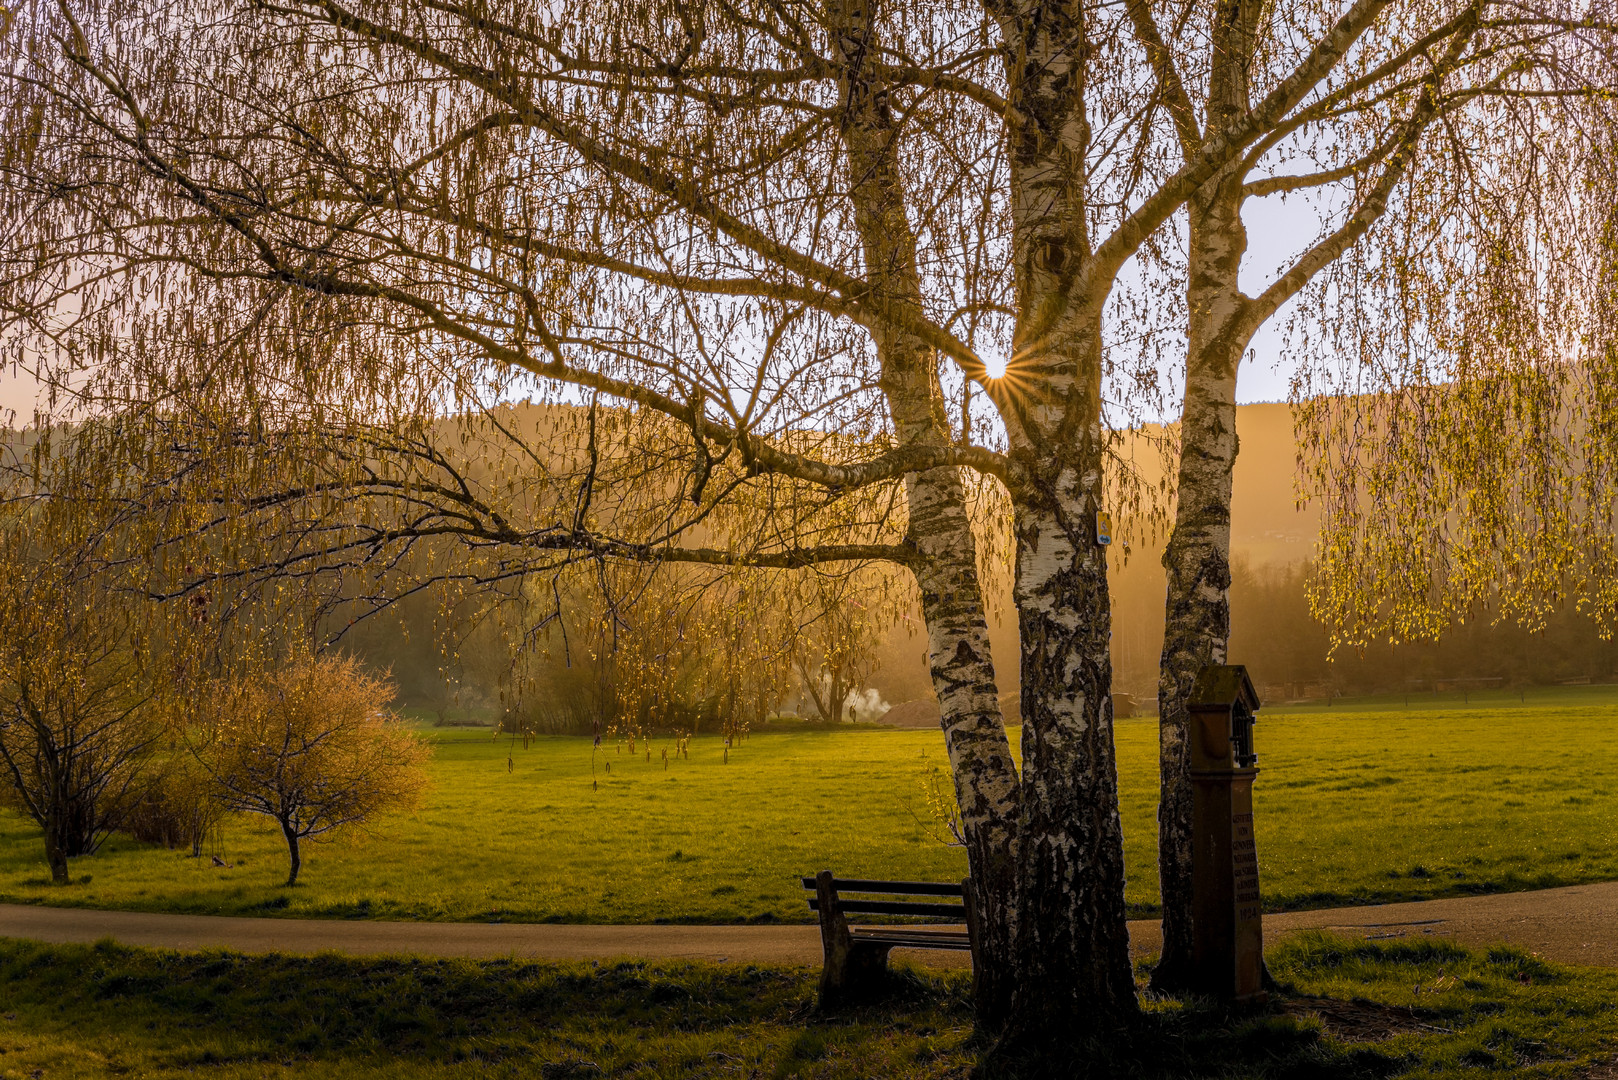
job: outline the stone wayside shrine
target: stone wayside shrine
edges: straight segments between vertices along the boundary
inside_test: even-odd
[[[1244,667],[1237,665],[1212,665],[1200,670],[1188,701],[1193,799],[1193,963],[1199,991],[1221,1000],[1253,1002],[1264,1001],[1261,914],[1251,789],[1257,772],[1252,729],[1260,703]]]

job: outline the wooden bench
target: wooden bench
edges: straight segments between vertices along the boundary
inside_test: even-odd
[[[971,951],[976,957],[977,923],[966,882],[946,883],[838,879],[827,869],[814,876],[801,878],[804,889],[814,892],[807,904],[818,913],[825,956],[819,994],[823,1005],[867,995],[881,988],[886,979],[888,954],[893,947]],[[873,914],[958,919],[964,926],[933,926],[910,924],[848,925],[846,914]],[[886,899],[887,897],[951,897],[955,902]],[[858,894],[865,898],[845,899],[844,893]]]

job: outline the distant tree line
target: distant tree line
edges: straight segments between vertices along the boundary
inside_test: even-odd
[[[300,843],[413,804],[424,784],[425,743],[385,707],[394,694],[389,682],[339,655],[314,656],[300,644],[295,622],[243,610],[241,626],[221,638],[216,609],[227,597],[200,591],[185,605],[154,604],[148,595],[160,548],[131,495],[142,480],[106,469],[104,429],[87,424],[54,452],[26,457],[15,443],[0,445],[0,805],[23,814],[40,826],[52,882],[69,883],[69,859],[94,854],[115,831],[201,853],[204,840],[227,809],[274,818],[288,842],[291,886],[301,866]]]
[[[1618,675],[1618,642],[1602,639],[1598,623],[1571,604],[1549,612],[1542,630],[1531,630],[1510,619],[1497,622],[1487,609],[1452,629],[1438,642],[1372,643],[1359,650],[1341,647],[1331,658],[1328,629],[1311,615],[1305,588],[1315,568],[1310,563],[1254,568],[1238,562],[1233,566],[1231,658],[1248,666],[1258,684],[1299,697],[1330,693],[1351,695],[1430,692],[1452,686],[1513,688],[1557,684],[1573,680],[1609,681]]]
[[[1496,620],[1497,610],[1480,609],[1467,621],[1448,628],[1438,642],[1407,642],[1394,646],[1383,640],[1357,648],[1345,645],[1333,652],[1329,625],[1311,614],[1307,589],[1319,570],[1313,559],[1263,564],[1237,555],[1231,564],[1229,661],[1247,666],[1266,703],[1325,696],[1431,692],[1436,689],[1511,688],[1554,685],[1573,680],[1618,681],[1618,641],[1602,640],[1600,623],[1572,601],[1547,612],[1543,629],[1527,629],[1513,618]],[[1163,628],[1161,602],[1165,582],[1154,551],[1144,551],[1112,574],[1116,618],[1113,653],[1119,691],[1130,695],[1148,712],[1155,702]]]
[[[560,628],[539,640],[515,670],[497,628],[478,626],[448,656],[434,624],[434,603],[424,598],[410,599],[350,630],[342,642],[375,669],[391,670],[404,704],[453,716],[507,711],[500,694],[517,669],[527,689],[512,696],[508,726],[538,734],[587,734],[599,729],[717,731],[745,718],[711,688],[726,668],[749,684],[738,703],[753,694],[753,723],[776,711],[826,719],[804,684],[829,658],[838,662],[839,689],[874,689],[891,704],[930,696],[924,644],[917,639],[918,612],[911,596],[860,597],[858,607],[845,601],[810,618],[808,628],[777,622],[773,630],[782,636],[775,664],[753,664],[744,648],[694,648],[705,633],[703,607],[714,599],[675,601],[680,590],[668,589],[620,613],[639,632],[655,622],[690,636],[689,643],[652,654],[663,659],[635,676],[660,682],[630,715],[620,683],[635,665],[633,635],[624,635],[622,652],[593,652],[584,644],[601,622],[601,603],[581,594],[571,599],[573,621],[582,630],[565,655]],[[1588,679],[1595,683],[1618,680],[1618,641],[1602,640],[1599,623],[1571,604],[1548,613],[1543,629],[1533,630],[1484,610],[1437,641],[1332,649],[1329,627],[1310,613],[1307,589],[1316,572],[1313,561],[1257,564],[1238,556],[1232,562],[1230,660],[1247,666],[1268,705],[1298,699],[1474,688],[1525,688]],[[1113,656],[1119,689],[1143,711],[1154,709],[1162,631],[1162,572],[1147,552],[1113,575],[1116,614]]]
[[[1230,662],[1246,665],[1267,704],[1293,699],[1348,695],[1431,692],[1435,689],[1472,687],[1527,687],[1587,679],[1598,682],[1618,680],[1618,642],[1602,639],[1600,624],[1572,603],[1548,611],[1543,629],[1531,630],[1511,618],[1495,621],[1495,611],[1480,609],[1467,621],[1449,628],[1438,642],[1408,642],[1393,646],[1382,640],[1358,648],[1343,646],[1333,652],[1329,626],[1311,614],[1307,589],[1318,569],[1310,559],[1284,564],[1256,564],[1239,557],[1232,560]],[[1162,575],[1148,556],[1114,575],[1118,631],[1113,642],[1118,687],[1149,709],[1155,699],[1158,645],[1162,639]]]
[[[777,574],[742,574],[673,567],[653,572],[633,566],[593,566],[548,583],[544,602],[535,606],[520,596],[462,617],[465,628],[446,636],[445,615],[425,596],[406,600],[344,632],[340,642],[375,668],[398,672],[401,700],[440,713],[440,720],[473,712],[516,734],[635,735],[650,731],[739,734],[781,712],[833,724],[850,717],[849,702],[867,689],[892,652],[885,638],[913,597],[897,592],[892,576],[870,571],[832,578],[789,579]]]

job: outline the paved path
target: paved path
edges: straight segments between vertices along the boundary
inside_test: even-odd
[[[822,956],[817,926],[603,926],[300,920],[161,914],[0,904],[0,936],[86,943],[109,937],[129,945],[191,949],[214,947],[246,952],[313,953],[327,950],[356,955],[409,953],[445,957],[522,957],[555,959],[660,958],[818,966]],[[1267,940],[1304,928],[1323,928],[1364,937],[1445,936],[1473,946],[1506,942],[1561,962],[1618,967],[1618,882],[1530,892],[1270,915],[1263,920]],[[1161,945],[1156,921],[1130,922],[1132,950],[1154,953]],[[933,966],[955,966],[970,963],[964,953],[899,951],[901,955]]]

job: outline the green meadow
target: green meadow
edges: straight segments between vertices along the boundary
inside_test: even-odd
[[[928,789],[944,781],[942,739],[937,732],[846,726],[833,732],[798,726],[757,732],[726,753],[719,739],[697,738],[684,758],[666,741],[595,750],[588,739],[544,738],[527,745],[477,729],[425,729],[436,746],[432,789],[423,810],[339,843],[309,846],[298,887],[284,889],[285,849],[273,825],[262,819],[228,818],[202,858],[114,837],[96,856],[73,861],[71,886],[50,886],[37,829],[13,813],[0,815],[0,901],[245,915],[410,919],[596,922],[739,922],[808,919],[797,875],[826,867],[850,876],[945,880],[963,877],[966,863],[931,810]],[[1328,906],[1534,888],[1618,878],[1618,755],[1614,749],[1618,694],[1610,687],[1535,692],[1377,700],[1263,711],[1256,735],[1261,770],[1255,791],[1262,887],[1270,909]],[[1155,719],[1119,721],[1120,776],[1131,911],[1149,915],[1155,907]]]

